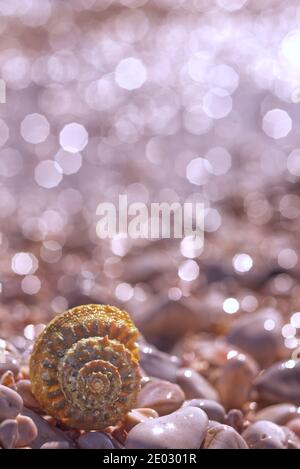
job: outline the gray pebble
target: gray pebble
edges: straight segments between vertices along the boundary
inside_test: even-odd
[[[215,421],[220,422],[222,423],[224,419],[225,415],[225,410],[223,406],[217,402],[213,400],[205,399],[192,399],[184,402],[183,407],[191,406],[193,407],[197,407],[203,410],[207,415],[209,419]]]

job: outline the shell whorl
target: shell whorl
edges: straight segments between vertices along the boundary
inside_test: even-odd
[[[139,356],[136,341],[138,337],[138,331],[127,313],[109,305],[84,305],[69,310],[53,319],[36,340],[30,360],[30,376],[33,393],[38,400],[42,408],[50,415],[62,421],[69,426],[78,428],[99,430],[115,424],[134,406],[140,387],[140,380],[138,360]]]

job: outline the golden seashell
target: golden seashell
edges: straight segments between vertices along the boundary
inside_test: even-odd
[[[99,430],[115,424],[123,418],[127,412],[133,408],[140,388],[139,357],[137,345],[138,331],[128,314],[124,311],[112,306],[91,304],[73,308],[54,318],[38,337],[34,345],[30,361],[30,376],[33,393],[46,413],[72,427],[89,430]]]

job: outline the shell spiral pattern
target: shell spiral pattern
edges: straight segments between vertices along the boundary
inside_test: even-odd
[[[38,400],[42,408],[50,415],[72,427],[89,430],[99,430],[115,424],[134,406],[140,387],[137,340],[138,336],[138,331],[127,313],[115,307],[107,305],[84,305],[69,310],[53,319],[36,340],[30,360],[30,376],[33,393]]]

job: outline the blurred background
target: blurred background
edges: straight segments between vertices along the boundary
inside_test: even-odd
[[[0,0],[0,78],[6,83],[6,102],[0,105],[0,335],[22,343],[22,338],[32,339],[42,324],[67,308],[84,303],[99,302],[121,305],[132,314],[145,337],[163,349],[168,349],[187,331],[224,334],[237,322],[261,314],[264,331],[277,331],[288,357],[299,345],[297,336],[300,326],[299,282],[300,172],[300,3],[296,0],[68,0]],[[98,239],[96,208],[101,201],[117,202],[119,194],[127,194],[129,202],[171,202],[197,201],[205,203],[205,242],[203,250],[196,251],[188,236],[182,240],[134,240],[120,234],[112,240]]]

